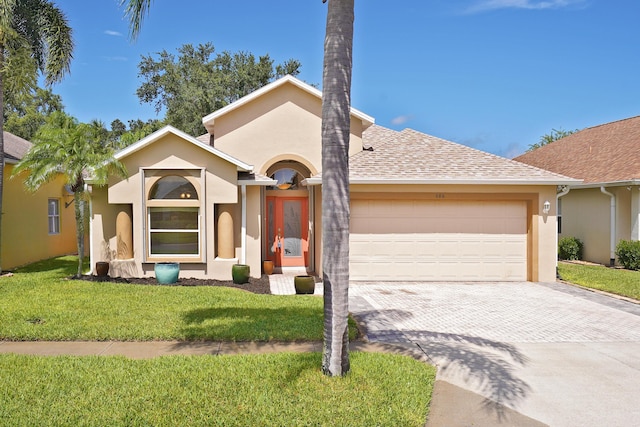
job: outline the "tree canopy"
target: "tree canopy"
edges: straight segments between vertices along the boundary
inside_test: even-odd
[[[5,98],[4,113],[5,126],[4,129],[27,140],[33,139],[39,128],[45,124],[47,116],[57,111],[63,111],[64,107],[61,97],[49,89],[37,88],[28,92],[14,93],[8,93]]]
[[[543,146],[551,143],[557,140],[561,139],[574,133],[579,131],[578,129],[572,130],[563,130],[562,128],[558,129],[553,128],[550,133],[541,136],[538,142],[534,144],[530,144],[527,151],[532,151]]]
[[[246,52],[231,53],[226,51],[216,54],[212,42],[195,46],[187,44],[179,48],[177,56],[164,50],[155,55],[143,56],[139,66],[139,75],[144,81],[136,92],[141,102],[153,104],[157,113],[166,108],[166,123],[193,135],[199,135],[205,133],[201,120],[206,115],[229,104],[286,74],[297,75],[301,66],[298,60],[293,59],[274,65],[274,61],[266,54],[257,58],[253,54]]]

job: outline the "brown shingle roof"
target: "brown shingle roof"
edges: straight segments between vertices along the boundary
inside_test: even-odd
[[[630,118],[585,129],[515,158],[515,160],[579,179],[583,179],[585,183],[602,183],[640,179],[640,116]]]
[[[373,151],[363,150],[350,158],[350,182],[383,181],[462,183],[513,183],[546,182],[551,183],[571,181],[567,177],[534,167],[409,129],[398,132],[374,124],[362,134],[364,147],[371,146]]]
[[[5,131],[3,132],[4,138],[4,152],[6,160],[10,160],[17,161],[22,159],[22,158],[32,146],[32,143],[26,140],[11,133]]]

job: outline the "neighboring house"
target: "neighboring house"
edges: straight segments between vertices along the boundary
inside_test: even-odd
[[[39,260],[77,252],[75,218],[73,206],[68,205],[74,198],[65,189],[64,182],[61,178],[44,185],[35,193],[28,192],[24,186],[24,179],[21,175],[11,178],[13,167],[25,155],[32,145],[30,142],[8,132],[4,132],[4,147],[5,163],[3,184],[2,241],[2,269],[6,270]]]
[[[640,240],[640,120],[638,116],[585,129],[515,158],[515,160],[579,179],[584,182],[563,187],[558,195],[560,208],[559,237],[578,237],[584,244],[584,260],[614,265],[616,244],[621,240]]]
[[[126,179],[113,177],[107,186],[92,188],[91,252],[92,263],[113,257],[110,275],[153,276],[155,262],[180,261],[182,277],[230,279],[232,263],[249,264],[252,277],[260,276],[262,260],[274,260],[277,267],[298,266],[321,275],[322,222],[321,207],[321,92],[288,75],[203,118],[208,134],[195,138],[171,127],[163,128],[116,154],[130,172]],[[556,253],[555,187],[574,183],[575,180],[411,130],[399,132],[377,126],[372,118],[352,108],[351,115],[350,166],[351,197],[350,280],[513,281],[554,281]],[[546,201],[551,201],[549,212],[542,212]]]

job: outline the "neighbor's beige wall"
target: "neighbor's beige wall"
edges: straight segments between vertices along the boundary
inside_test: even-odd
[[[96,190],[93,200],[94,204],[93,217],[94,224],[93,239],[93,252],[96,259],[104,250],[101,243],[109,240],[111,250],[115,250],[115,219],[119,210],[118,205],[130,205],[132,210],[134,258],[135,270],[141,276],[154,276],[153,263],[145,262],[144,206],[143,169],[206,169],[204,181],[205,200],[201,206],[203,213],[202,235],[204,239],[203,263],[185,263],[181,265],[181,277],[193,277],[200,278],[209,277],[230,279],[231,273],[220,267],[215,259],[215,204],[234,204],[239,202],[237,186],[237,166],[204,151],[200,148],[172,134],[168,134],[164,138],[129,156],[123,161],[129,173],[128,179],[112,178],[106,195]]]
[[[601,192],[599,188],[591,189],[574,189],[562,198],[562,232],[558,237],[576,237],[584,243],[584,251],[583,256],[585,260],[608,265],[611,257],[610,228],[611,198]],[[631,240],[632,226],[632,208],[631,204],[632,194],[626,187],[610,187],[605,189],[616,196],[616,244],[621,240]]]
[[[226,153],[254,166],[254,170],[259,173],[265,173],[269,166],[280,160],[294,160],[303,164],[311,171],[311,175],[317,174],[321,169],[321,100],[291,84],[286,84],[216,119],[215,124],[214,146]],[[362,122],[352,118],[350,148],[349,155],[353,155],[362,149]]]
[[[71,202],[73,198],[66,196],[64,189],[64,181],[61,176],[44,185],[35,193],[27,192],[24,186],[24,174],[10,179],[14,165],[7,164],[4,171],[3,190],[2,235],[2,269],[9,269],[40,260],[58,256],[77,253],[76,229],[74,205],[65,208],[65,203]],[[60,207],[60,234],[52,235],[48,234],[48,202],[49,198],[58,199]]]

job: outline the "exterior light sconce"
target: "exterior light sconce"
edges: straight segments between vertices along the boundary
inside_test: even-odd
[[[543,207],[543,211],[542,209],[543,214],[548,214],[550,210],[551,206],[549,201],[548,200],[544,202]]]

